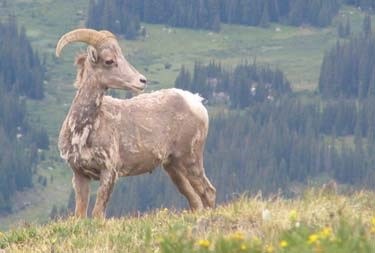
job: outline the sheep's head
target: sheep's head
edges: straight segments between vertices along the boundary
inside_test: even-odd
[[[87,55],[84,60],[78,61],[79,74],[82,79],[86,76],[94,75],[99,82],[104,88],[127,89],[134,91],[142,91],[146,87],[147,79],[136,70],[125,58],[115,36],[111,33],[107,31],[98,31],[90,29],[77,29],[63,35],[60,39],[56,47],[56,55],[58,58],[62,50],[67,44],[74,42],[83,42],[88,44]]]

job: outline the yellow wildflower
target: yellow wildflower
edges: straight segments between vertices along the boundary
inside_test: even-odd
[[[205,248],[209,248],[210,244],[210,241],[206,239],[202,239],[198,241],[198,245],[201,247]]]
[[[318,242],[319,238],[320,237],[316,234],[311,234],[308,239],[308,243],[310,244],[314,244]]]
[[[332,233],[332,229],[330,227],[327,227],[323,228],[320,232],[320,236],[323,240],[324,239],[331,237]]]
[[[236,232],[230,235],[230,239],[239,241],[243,241],[245,239],[245,235],[244,233],[240,231],[236,231]]]
[[[373,218],[372,216],[371,222],[372,226],[375,226],[375,215]]]
[[[243,251],[247,250],[247,247],[243,242],[240,247],[241,250]]]
[[[290,211],[289,215],[289,219],[294,222],[295,221],[298,219],[298,214],[296,210],[294,209]]]
[[[288,242],[285,240],[281,240],[279,244],[281,248],[286,248],[288,246]]]
[[[274,247],[271,245],[266,245],[265,250],[266,253],[273,253],[274,251]]]

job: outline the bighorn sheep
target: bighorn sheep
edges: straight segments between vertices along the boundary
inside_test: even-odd
[[[108,31],[98,31],[90,29],[77,29],[63,35],[58,42],[55,56],[59,56],[63,48],[68,44],[74,42],[83,42],[88,44],[87,53],[76,58],[77,72],[76,86],[78,90],[60,132],[58,145],[61,157],[67,161],[73,170],[73,184],[76,200],[75,215],[79,217],[86,217],[89,197],[89,183],[91,179],[100,180],[96,201],[92,215],[96,217],[104,217],[106,206],[116,180],[118,176],[130,176],[150,172],[157,166],[162,165],[178,189],[187,199],[192,210],[201,209],[207,207],[214,207],[215,203],[216,191],[206,176],[203,167],[203,151],[208,129],[208,114],[201,102],[200,97],[189,92],[177,89],[166,89],[147,94],[142,94],[131,99],[123,100],[113,98],[104,94],[108,88],[142,91],[146,85],[146,78],[137,71],[124,57],[116,37]]]

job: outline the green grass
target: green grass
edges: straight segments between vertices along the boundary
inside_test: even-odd
[[[230,25],[223,25],[220,33],[171,28],[167,29],[162,25],[153,25],[145,24],[148,34],[146,40],[130,41],[121,40],[124,51],[130,62],[151,80],[148,91],[172,86],[181,66],[192,67],[195,61],[206,63],[212,60],[220,61],[229,68],[242,61],[255,59],[260,62],[276,66],[283,70],[291,81],[294,89],[298,91],[305,90],[310,91],[316,89],[320,65],[324,51],[330,48],[336,41],[336,25],[323,29],[319,29],[308,27],[303,28],[272,24],[268,29]],[[64,1],[60,0],[16,0],[7,2],[9,6],[0,10],[0,18],[5,20],[7,13],[14,13],[17,17],[19,24],[25,27],[34,47],[47,62],[46,97],[41,101],[27,101],[28,116],[32,124],[38,126],[42,125],[47,129],[51,142],[50,150],[47,154],[47,160],[38,165],[38,169],[35,176],[36,188],[32,191],[27,190],[14,200],[18,204],[28,199],[32,199],[31,203],[27,208],[5,217],[0,217],[0,229],[4,229],[16,224],[21,220],[32,221],[32,220],[45,221],[53,205],[61,205],[66,203],[71,187],[70,179],[71,173],[67,165],[59,159],[56,142],[59,130],[65,115],[73,98],[75,90],[72,84],[75,76],[75,70],[73,64],[75,54],[86,47],[82,45],[73,45],[66,48],[60,60],[54,57],[55,46],[60,35],[74,28],[84,25],[84,21],[88,4],[87,0]],[[353,30],[359,30],[363,14],[353,8],[344,8],[341,13],[335,21],[344,20],[350,15]],[[55,182],[48,182],[46,189],[37,184],[39,174],[49,178],[53,176]],[[173,66],[168,70],[163,66],[168,62]]]
[[[336,40],[330,29],[320,30],[309,28],[304,29],[286,26],[274,25],[267,29],[229,25],[224,25],[221,33],[214,33],[206,31],[195,31],[184,29],[166,29],[160,25],[146,26],[150,37],[142,42],[127,42],[130,52],[130,57],[137,66],[144,66],[149,70],[145,73],[151,80],[159,82],[159,87],[172,86],[181,65],[192,66],[195,60],[206,63],[212,60],[223,62],[226,66],[230,67],[243,61],[256,59],[260,62],[278,67],[286,72],[287,76],[292,82],[295,90],[306,89],[311,90],[316,88],[322,56],[325,50]],[[163,69],[166,62],[172,64],[172,68],[168,70]],[[279,33],[276,29],[280,29]]]
[[[278,197],[270,199],[263,199],[259,196],[250,198],[242,197],[235,201],[218,207],[213,210],[209,210],[193,213],[185,211],[177,212],[168,209],[158,210],[140,217],[136,216],[125,217],[120,219],[98,220],[79,220],[72,218],[42,225],[28,224],[0,234],[0,247],[7,252],[160,252],[164,253],[187,252],[289,252],[325,252],[329,253],[364,252],[374,252],[375,248],[374,235],[375,230],[374,207],[374,193],[366,192],[357,192],[346,196],[320,190],[311,189],[298,199],[291,200]]]

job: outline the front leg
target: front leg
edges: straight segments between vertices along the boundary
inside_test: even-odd
[[[106,169],[102,171],[101,170],[100,179],[100,185],[97,192],[96,202],[92,213],[92,216],[96,218],[104,218],[105,216],[105,212],[108,201],[113,189],[117,176],[115,171],[113,170]]]
[[[76,204],[75,209],[75,216],[81,218],[86,218],[87,216],[87,211],[89,199],[90,187],[89,182],[90,184],[90,179],[87,177],[77,172],[74,172],[72,183],[75,191],[75,200]]]

